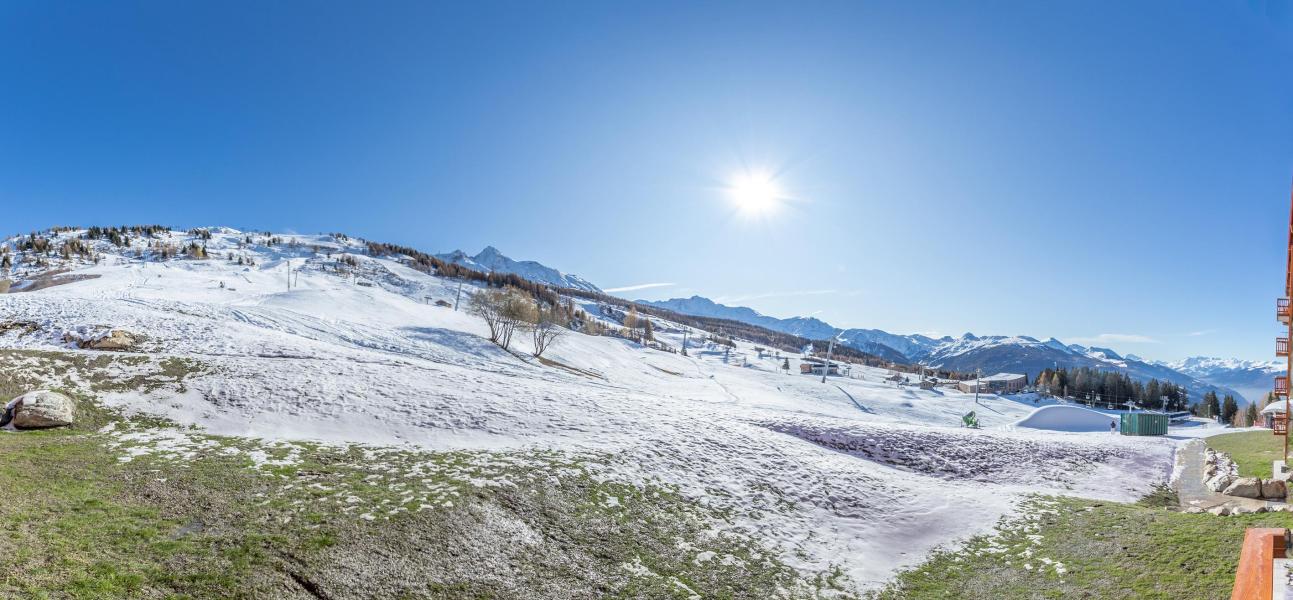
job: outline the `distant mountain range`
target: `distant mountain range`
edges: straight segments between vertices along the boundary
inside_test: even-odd
[[[1064,343],[1054,338],[1043,341],[1027,336],[977,336],[969,332],[957,338],[946,336],[937,338],[916,334],[895,334],[876,329],[838,329],[818,319],[799,317],[784,319],[766,316],[746,307],[729,307],[700,296],[659,301],[637,301],[643,304],[694,315],[735,320],[812,339],[826,339],[834,335],[845,345],[897,362],[916,363],[963,372],[981,369],[986,373],[1006,372],[1025,373],[1033,378],[1044,369],[1056,366],[1070,368],[1087,367],[1122,372],[1138,380],[1158,379],[1183,385],[1196,400],[1209,390],[1225,395],[1229,393],[1258,402],[1271,385],[1269,364],[1213,359],[1190,359],[1174,364],[1147,361],[1135,355],[1122,355],[1112,349]]]
[[[1271,385],[1271,378],[1281,363],[1195,357],[1171,363],[1146,360],[1134,355],[1122,355],[1112,349],[1064,343],[1054,338],[1043,341],[1027,336],[977,336],[969,332],[959,337],[946,336],[935,338],[918,334],[895,334],[876,329],[840,329],[813,317],[778,318],[764,315],[748,307],[722,305],[702,296],[657,301],[637,300],[639,304],[653,306],[688,315],[732,320],[814,340],[823,340],[835,336],[845,345],[895,362],[922,364],[966,373],[981,369],[986,373],[1006,372],[1025,373],[1033,378],[1044,369],[1056,366],[1070,368],[1088,367],[1123,372],[1138,380],[1158,379],[1183,385],[1195,399],[1210,390],[1222,394],[1229,393],[1259,403]],[[532,261],[516,261],[490,245],[473,257],[460,250],[436,256],[443,260],[481,271],[511,273],[541,283],[593,292],[603,291],[587,280]]]
[[[565,273],[534,261],[516,261],[504,255],[492,246],[488,246],[473,257],[458,249],[450,253],[435,255],[441,260],[483,272],[511,273],[536,282],[558,287],[564,287],[593,292],[601,292],[600,288],[576,275]]]
[[[1272,380],[1274,376],[1285,371],[1288,363],[1281,361],[1257,361],[1203,357],[1192,357],[1186,359],[1162,364],[1177,371],[1216,385],[1230,387],[1237,390],[1249,400],[1260,402],[1272,388]]]

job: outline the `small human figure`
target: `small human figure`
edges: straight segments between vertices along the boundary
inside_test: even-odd
[[[1117,425],[1117,421],[1111,421],[1110,428],[1111,435],[1112,434],[1116,434]]]

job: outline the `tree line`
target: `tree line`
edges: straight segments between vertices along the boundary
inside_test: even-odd
[[[1097,369],[1090,367],[1079,367],[1074,369],[1062,368],[1057,369],[1047,368],[1040,373],[1034,382],[1037,389],[1052,395],[1076,399],[1088,403],[1121,404],[1130,401],[1146,408],[1157,409],[1165,407],[1162,399],[1166,397],[1166,409],[1171,412],[1190,409],[1187,391],[1177,383],[1152,379],[1147,382],[1136,380],[1124,373]]]

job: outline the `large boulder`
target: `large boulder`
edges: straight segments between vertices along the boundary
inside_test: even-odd
[[[1228,473],[1223,472],[1219,472],[1205,481],[1205,486],[1214,492],[1222,492],[1230,486],[1235,481],[1236,477]]]
[[[1262,497],[1262,483],[1261,479],[1254,477],[1241,477],[1234,480],[1222,493],[1226,495],[1256,499]]]
[[[89,347],[96,350],[117,351],[127,350],[134,346],[135,342],[134,338],[129,334],[120,330],[111,330],[106,335],[90,341]]]
[[[1285,499],[1287,492],[1287,487],[1285,482],[1281,480],[1271,479],[1262,481],[1262,497],[1268,499],[1277,499],[1281,500]]]
[[[45,428],[71,425],[74,421],[75,415],[75,403],[69,398],[59,393],[41,390],[27,393],[19,397],[14,403],[14,415],[12,423],[16,428]]]
[[[113,329],[109,330],[100,330],[96,332],[89,332],[82,330],[65,332],[63,338],[65,342],[75,344],[78,348],[108,351],[123,351],[131,349],[137,342],[133,335],[123,330]]]

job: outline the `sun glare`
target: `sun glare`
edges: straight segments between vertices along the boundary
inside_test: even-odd
[[[741,212],[751,215],[757,215],[764,214],[776,208],[783,198],[782,193],[773,177],[768,173],[761,171],[750,171],[741,173],[734,177],[729,186],[728,190],[733,202]]]

